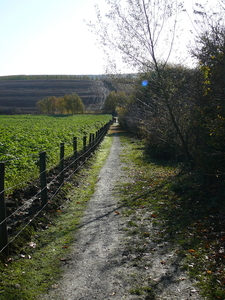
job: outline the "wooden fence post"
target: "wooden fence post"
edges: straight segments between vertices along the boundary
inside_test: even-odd
[[[74,137],[73,140],[73,148],[74,162],[74,168],[76,171],[77,167],[77,137]]]
[[[86,155],[87,145],[87,137],[85,136],[83,136],[83,161],[87,160],[86,159]]]
[[[91,144],[92,136],[91,132],[89,135],[89,146]]]
[[[8,249],[8,245],[7,247],[8,241],[8,236],[6,222],[6,209],[5,204],[4,187],[5,169],[5,165],[4,163],[0,163],[0,250],[4,248],[3,252],[7,255],[9,254]]]
[[[90,156],[93,151],[92,147],[93,145],[93,135],[91,132],[89,135],[89,143],[88,148],[89,150],[88,153],[89,158]]]
[[[96,150],[98,141],[98,131],[95,132],[94,141],[94,150]]]
[[[97,143],[99,143],[100,133],[100,128],[97,132]]]
[[[64,182],[64,170],[63,172],[64,168],[64,143],[60,143],[60,184],[61,186]]]
[[[92,152],[94,152],[94,141],[95,137],[94,133],[91,133],[91,142]]]
[[[38,155],[40,155],[40,173],[41,191],[41,198],[42,206],[43,206],[47,203],[48,199],[47,190],[47,186],[46,169],[46,152],[42,152]]]

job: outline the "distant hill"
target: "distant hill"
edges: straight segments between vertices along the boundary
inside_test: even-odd
[[[96,78],[91,80],[89,76],[82,76],[86,79],[74,79],[75,76],[69,78],[64,75],[61,80],[57,76],[53,80],[53,76],[45,77],[38,76],[38,79],[33,79],[36,77],[25,76],[21,79],[21,77],[17,76],[0,77],[0,113],[33,113],[37,112],[36,105],[37,101],[49,96],[54,96],[59,97],[68,94],[75,93],[80,96],[85,106],[85,111],[99,111],[103,108],[106,96],[111,92],[112,86],[104,80],[97,80]]]

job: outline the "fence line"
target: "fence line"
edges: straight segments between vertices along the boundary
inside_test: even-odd
[[[6,159],[1,159],[0,161],[6,163],[16,160],[21,160],[22,156],[17,156],[19,157],[14,156],[14,154],[10,153],[2,153],[3,157],[6,156],[13,156],[12,158]],[[36,150],[32,153],[28,154],[25,155],[28,157],[35,157],[33,158],[37,157],[37,156],[40,152],[40,151]],[[52,148],[48,148],[48,150],[49,151],[58,150],[58,146],[56,146]],[[67,142],[69,141],[63,143],[66,145],[71,146],[73,145],[73,141],[71,142]],[[79,139],[81,138],[83,137],[79,137]],[[43,151],[47,151],[47,150],[43,150]]]
[[[44,151],[39,153],[39,158],[40,162],[39,167],[39,180],[40,188],[36,194],[34,195],[12,213],[8,216],[6,216],[5,191],[4,187],[5,169],[5,163],[0,161],[0,254],[3,253],[7,255],[9,254],[9,246],[24,230],[46,207],[54,198],[66,181],[67,181],[82,167],[99,145],[108,131],[109,127],[112,123],[112,121],[110,121],[94,134],[90,132],[88,144],[87,143],[87,138],[85,135],[83,138],[83,148],[78,154],[77,147],[77,139],[78,138],[74,137],[72,142],[73,146],[73,152],[71,157],[66,157],[72,159],[72,162],[69,162],[67,166],[65,166],[66,159],[64,156],[64,143],[60,143],[60,149],[59,172],[48,184],[47,179],[46,152]],[[41,196],[41,204],[40,208],[33,216],[23,227],[18,233],[17,233],[8,241],[7,221],[20,211],[31,201],[31,207],[33,203],[32,199],[33,199],[39,195]],[[48,189],[51,185],[58,181],[59,185],[56,190],[53,194],[49,200],[48,197]],[[69,174],[67,179],[64,178],[64,174],[67,169],[73,171]],[[6,189],[9,190],[10,188]]]
[[[38,156],[40,152],[41,151],[45,151],[49,154],[55,153],[55,154],[59,155],[60,151],[60,147],[59,146],[55,146],[51,148],[46,147],[42,145],[44,147],[41,149],[39,149],[39,151],[28,154],[26,154],[26,157],[30,159],[29,160],[28,164],[33,167],[31,168],[37,167],[38,163]],[[18,155],[18,157],[15,156],[11,153],[5,153],[1,155],[0,156],[0,162],[5,163],[5,167],[6,171],[8,166],[10,169],[11,163],[11,162],[18,161],[21,165],[23,164],[24,166],[24,162],[20,163],[22,159],[23,161],[24,155]],[[5,179],[5,186],[8,186],[5,188],[5,192],[10,191],[14,189],[18,186],[22,185],[28,181],[32,181],[33,180],[30,176],[25,179],[24,178],[24,182],[18,182],[13,186],[9,186],[9,182]],[[73,142],[71,138],[71,142],[68,141],[63,143],[65,144],[63,145],[68,146],[66,149],[67,152],[66,155],[69,156],[70,149],[72,150],[73,146]],[[79,137],[77,138],[78,140],[79,150],[82,151],[82,138],[83,138],[79,132]],[[48,170],[51,170],[58,162],[55,158],[52,162],[52,166],[48,166]],[[5,159],[4,156],[14,156],[13,158]],[[38,178],[38,174],[36,175],[35,173],[35,178],[34,180]],[[22,170],[20,168],[19,173],[22,173]],[[6,178],[9,173],[6,172]],[[36,173],[38,170],[37,168]]]

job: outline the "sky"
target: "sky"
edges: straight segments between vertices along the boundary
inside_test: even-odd
[[[95,15],[94,0],[0,0],[0,76],[23,74],[28,75],[35,74],[101,74],[105,72],[105,63],[101,49],[96,44],[96,38],[88,29],[83,19],[90,21]],[[97,0],[99,4],[104,5],[104,0]]]
[[[106,8],[105,0],[0,0],[0,76],[11,75],[39,75],[52,74],[79,75],[104,74],[106,69],[106,63],[102,49],[96,44],[96,36],[90,32],[84,20],[90,21],[95,19],[95,12],[94,5],[96,4],[102,9]],[[186,6],[190,8],[191,0],[185,0]],[[200,0],[201,3],[208,0]],[[218,0],[210,0],[211,3]]]

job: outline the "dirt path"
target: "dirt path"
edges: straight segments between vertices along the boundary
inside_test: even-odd
[[[115,187],[118,182],[125,180],[129,180],[129,172],[123,170],[120,160],[120,153],[122,153],[122,148],[119,136],[115,133],[113,141],[112,147],[108,158],[99,175],[99,180],[97,184],[96,191],[90,199],[86,212],[74,243],[74,249],[63,267],[64,275],[57,285],[46,295],[41,299],[74,300],[90,300],[94,299],[103,300],[111,299],[120,300],[124,299],[129,300],[138,300],[136,299],[149,300],[163,299],[172,300],[198,300],[202,299],[192,284],[193,284],[180,269],[180,261],[176,256],[176,252],[167,244],[158,244],[158,242],[154,242],[154,235],[157,236],[157,228],[153,228],[146,211],[145,216],[141,218],[142,226],[145,226],[147,231],[152,233],[149,241],[145,242],[146,251],[141,253],[135,250],[140,242],[143,247],[143,241],[126,235],[124,230],[127,220],[120,215],[119,202],[119,198],[116,193]],[[138,286],[144,286],[147,288],[142,293],[134,288]],[[166,261],[166,264],[162,264],[161,261]],[[147,247],[152,250],[147,251]],[[155,282],[155,286],[151,285]]]
[[[122,299],[127,285],[123,278],[121,271],[121,262],[119,261],[123,247],[121,243],[122,227],[120,216],[117,211],[117,200],[114,194],[113,189],[115,182],[120,180],[121,166],[119,158],[119,154],[121,150],[120,140],[118,136],[114,136],[113,144],[108,158],[99,175],[99,180],[97,184],[96,191],[90,200],[77,237],[74,246],[74,251],[71,255],[65,266],[64,275],[57,288],[51,291],[44,299],[90,300],[93,299],[103,300],[110,299]]]

